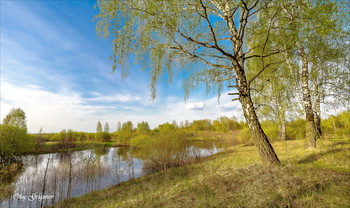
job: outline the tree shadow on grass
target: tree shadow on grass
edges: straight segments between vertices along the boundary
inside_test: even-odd
[[[350,143],[350,142],[337,142],[333,144],[332,143],[332,147],[333,147],[341,145],[349,145]]]
[[[350,148],[338,148],[336,149],[328,150],[328,151],[320,153],[316,153],[306,157],[305,158],[298,161],[297,163],[299,164],[306,163],[310,163],[315,161],[323,157],[323,156],[339,152],[344,151],[350,151]]]

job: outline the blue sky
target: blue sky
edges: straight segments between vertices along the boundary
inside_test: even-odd
[[[171,84],[164,78],[159,81],[156,100],[150,102],[150,94],[149,90],[150,76],[147,71],[142,71],[138,65],[128,64],[129,76],[122,80],[120,71],[111,75],[111,62],[108,57],[112,54],[112,46],[109,40],[98,38],[96,34],[94,17],[99,11],[94,8],[95,1],[82,0],[66,1],[35,1],[19,1],[1,0],[1,32],[0,36],[1,58],[1,92],[0,115],[1,121],[11,109],[21,107],[26,113],[29,132],[36,133],[43,126],[44,132],[57,132],[63,129],[71,129],[78,131],[95,132],[97,121],[108,122],[112,131],[114,131],[118,121],[123,122],[131,120],[136,127],[137,122],[146,121],[153,127],[165,122],[201,119],[214,119],[220,116],[235,116],[242,120],[242,115],[239,102],[230,102],[231,97],[224,92],[218,105],[216,94],[205,95],[205,89],[200,87],[192,93],[189,99],[185,103],[181,73],[176,74]]]

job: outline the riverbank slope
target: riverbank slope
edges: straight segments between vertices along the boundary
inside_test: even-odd
[[[198,163],[155,173],[102,190],[93,192],[84,196],[65,201],[65,202],[54,206],[57,207],[182,207],[350,207],[350,192],[350,138],[341,140],[318,140],[318,149],[304,149],[304,141],[300,140],[294,141],[277,142],[273,145],[283,165],[279,167],[261,165],[255,146],[236,146],[218,154],[204,159]]]

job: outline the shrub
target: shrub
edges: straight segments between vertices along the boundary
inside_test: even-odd
[[[146,155],[148,160],[145,167],[153,171],[158,170],[167,169],[173,167],[179,166],[184,164],[187,158],[185,134],[175,131],[161,131],[159,134],[153,137],[147,142],[146,149]]]
[[[169,124],[163,124],[158,127],[158,132],[151,136],[150,135],[142,134],[132,138],[130,141],[131,146],[137,147],[137,150],[134,150],[137,156],[146,160],[145,165],[145,170],[151,172],[159,170],[167,169],[173,167],[179,166],[184,164],[188,158],[186,147],[186,134],[176,129],[173,125]]]
[[[151,136],[145,134],[141,134],[137,136],[132,138],[130,141],[130,145],[134,147],[143,148],[147,147],[147,143],[151,140]]]
[[[192,124],[192,128],[195,132],[196,131],[211,130],[215,128],[212,125],[210,120],[208,119],[204,119],[202,120],[194,120]]]
[[[266,135],[270,141],[273,140],[278,140],[278,135],[279,131],[278,128],[278,124],[276,122],[270,121],[265,121],[263,122],[262,123],[262,127]]]
[[[330,117],[322,121],[321,125],[323,133],[326,134],[332,134],[337,138],[346,138],[350,137],[350,130],[349,132],[350,126],[349,122],[350,118],[350,111],[345,111],[336,116],[328,116]]]
[[[242,144],[252,143],[252,140],[248,127],[244,127],[239,133],[237,137],[239,143]]]
[[[327,119],[323,120],[322,119],[321,126],[322,133],[327,135],[328,134],[334,134],[335,128],[336,128],[335,123],[335,116],[331,116]]]
[[[95,135],[95,140],[97,141],[106,142],[111,140],[111,137],[109,133],[105,132],[97,132]]]
[[[287,123],[286,129],[288,137],[288,139],[304,139],[305,137],[305,120],[303,119],[297,119],[293,121]]]
[[[163,124],[158,126],[158,131],[161,132],[165,133],[169,132],[173,132],[176,131],[176,127],[174,125],[167,123]]]
[[[4,125],[0,125],[0,162],[3,163],[11,162],[18,156],[24,152],[28,151],[31,147],[32,145],[29,137],[25,129],[14,126]]]

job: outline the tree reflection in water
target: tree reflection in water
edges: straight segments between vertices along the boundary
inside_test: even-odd
[[[133,177],[132,173],[133,165],[137,164],[137,177],[142,175],[142,161],[132,158],[128,152],[127,148],[106,148],[97,150],[88,150],[65,153],[56,153],[26,156],[23,161],[24,165],[23,172],[18,174],[18,178],[14,178],[11,182],[9,179],[6,188],[6,194],[1,198],[0,207],[45,207],[64,200],[65,199],[78,196],[119,183]],[[38,200],[37,196],[46,196],[51,199]],[[1,190],[5,190],[5,185],[1,185]],[[48,196],[54,196],[52,199]]]
[[[8,190],[4,196],[0,199],[0,207],[45,207],[64,200],[71,197],[76,197],[90,192],[96,190],[108,187],[140,176],[144,174],[143,167],[144,161],[133,156],[134,151],[127,147],[114,147],[112,148],[95,149],[65,153],[56,153],[25,156],[23,162],[24,164],[23,171],[18,173],[18,178],[14,177],[12,181],[8,181]],[[197,156],[203,156],[201,151],[193,149]],[[43,196],[48,198],[42,200],[38,199],[38,197]],[[217,149],[212,152],[205,153],[205,155],[215,153]]]

